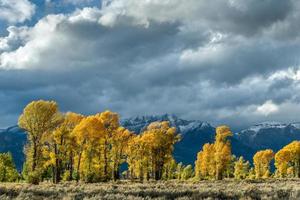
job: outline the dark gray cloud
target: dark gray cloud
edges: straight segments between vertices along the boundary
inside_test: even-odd
[[[173,113],[185,118],[205,120],[215,124],[226,123],[236,128],[243,127],[256,122],[269,120],[288,121],[298,121],[300,78],[299,59],[300,45],[297,34],[287,29],[294,28],[294,32],[300,33],[298,27],[293,25],[298,18],[299,4],[296,0],[281,1],[257,0],[243,1],[239,0],[217,1],[204,1],[194,0],[184,1],[176,0],[167,2],[130,0],[115,0],[110,4],[101,8],[85,8],[70,14],[50,15],[45,17],[32,27],[10,27],[9,35],[0,39],[0,102],[3,106],[0,110],[0,126],[7,126],[15,123],[24,106],[32,100],[41,99],[57,100],[62,111],[73,111],[88,114],[110,109],[121,113],[123,117],[147,114]]]

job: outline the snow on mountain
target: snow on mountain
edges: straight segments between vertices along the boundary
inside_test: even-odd
[[[257,124],[250,127],[249,128],[242,131],[240,132],[242,133],[250,131],[252,131],[256,133],[263,129],[281,129],[286,127],[287,125],[287,124],[276,122],[264,122]]]
[[[286,129],[290,127],[291,128],[295,129],[299,129],[300,131],[300,123],[291,123],[289,124],[277,122],[264,122],[257,124],[249,127],[249,128],[243,130],[238,133],[236,133],[237,135],[244,134],[256,134],[262,131],[269,129]]]
[[[300,122],[297,122],[289,124],[294,127],[295,127],[295,128],[300,130]]]
[[[122,126],[123,126],[130,130],[136,132],[134,133],[139,133],[145,129],[150,123],[158,121],[169,121],[171,126],[176,127],[178,131],[179,132],[183,135],[187,132],[191,130],[199,129],[203,129],[212,127],[209,123],[196,120],[184,120],[179,118],[175,115],[164,114],[164,115],[145,116],[130,118],[121,121]]]
[[[178,132],[181,134],[181,139],[175,146],[174,156],[177,161],[182,162],[186,164],[193,164],[196,158],[197,153],[199,152],[204,144],[208,142],[213,142],[214,138],[215,130],[209,123],[196,120],[187,120],[181,119],[174,115],[164,114],[166,115],[136,117],[127,119],[121,121],[121,124],[126,128],[137,133],[142,132],[150,123],[158,121],[169,121],[171,126],[176,127]]]
[[[268,148],[272,149],[276,151],[291,142],[295,140],[300,140],[300,123],[293,123],[289,124],[276,122],[264,122],[252,126],[235,134],[235,137],[243,143],[250,146],[256,150],[266,149]]]
[[[140,133],[151,123],[157,121],[169,121],[171,125],[177,128],[182,137],[181,141],[175,144],[174,155],[175,159],[179,162],[183,162],[185,164],[193,164],[196,159],[197,154],[205,143],[210,143],[214,141],[215,133],[215,128],[209,124],[209,123],[197,120],[187,120],[181,119],[174,115],[164,114],[166,115],[148,116],[140,116],[121,120],[122,126],[136,133]],[[275,122],[263,122],[250,127],[237,133],[231,138],[232,152],[237,156],[244,156],[246,159],[251,161],[254,154],[257,150],[270,148],[276,151],[294,140],[300,140],[300,123],[295,123],[287,124]],[[18,126],[14,126],[7,129],[0,129],[0,152],[5,152],[10,151],[12,153],[17,165],[18,169],[21,169],[24,159],[23,148],[26,142],[26,134]]]

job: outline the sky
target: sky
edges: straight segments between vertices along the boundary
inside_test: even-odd
[[[300,1],[296,0],[162,0],[59,0],[0,0],[0,127],[7,127],[16,124],[19,116],[23,109],[29,102],[40,99],[57,101],[62,112],[72,111],[87,114],[97,113],[108,109],[120,113],[122,118],[145,115],[155,115],[167,113],[174,114],[185,119],[195,119],[209,122],[215,125],[226,124],[238,130],[263,121],[300,122],[300,102]]]

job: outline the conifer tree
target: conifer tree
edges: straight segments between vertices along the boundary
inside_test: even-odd
[[[234,169],[234,175],[235,179],[244,179],[248,176],[250,167],[250,163],[247,161],[245,161],[243,157],[241,157],[235,162]]]
[[[18,174],[17,170],[13,161],[12,155],[9,153],[0,153],[0,182],[14,182],[19,178],[19,174]]]

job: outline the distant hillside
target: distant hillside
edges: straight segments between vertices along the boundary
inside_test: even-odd
[[[18,126],[14,126],[6,129],[0,129],[0,152],[11,152],[12,154],[17,167],[20,170],[22,167],[24,159],[23,149],[26,142],[26,135],[22,129],[21,130]]]
[[[136,117],[122,120],[121,124],[125,127],[134,132],[139,133],[145,129],[150,123],[157,121],[170,121],[171,125],[176,127],[182,136],[181,141],[175,145],[175,149],[174,156],[177,161],[186,164],[194,164],[197,154],[205,143],[209,142],[213,142],[215,133],[215,127],[211,126],[209,123],[197,120],[184,120],[172,115],[164,114],[166,115],[154,116],[148,116]],[[278,150],[287,144],[295,140],[300,140],[300,123],[285,124],[272,122],[265,122],[250,127],[235,134],[231,139],[233,153],[237,156],[243,156],[248,160],[252,161],[252,158],[255,152],[259,150],[269,148],[275,151]],[[18,169],[21,169],[24,158],[23,151],[26,140],[26,135],[21,129],[16,126],[6,129],[0,131],[0,152],[5,152],[9,151],[12,152],[14,158]]]
[[[250,127],[247,129],[241,131],[234,136],[244,144],[250,146],[256,150],[265,149],[269,148],[277,151],[290,142],[296,140],[300,140],[300,123],[295,123],[287,124],[275,122],[265,122]]]
[[[180,132],[182,137],[181,141],[175,145],[175,149],[174,156],[176,160],[185,164],[193,164],[196,159],[197,154],[205,143],[214,141],[215,132],[215,128],[208,123],[197,120],[187,120],[181,119],[173,115],[166,114],[161,116],[145,116],[126,119],[122,121],[123,126],[134,132],[139,133],[148,126],[151,122],[160,121],[170,121],[171,125],[177,128],[178,132]],[[250,146],[246,145],[235,138],[231,138],[232,144],[233,153],[238,156],[242,155],[247,159],[251,159],[255,151]]]

